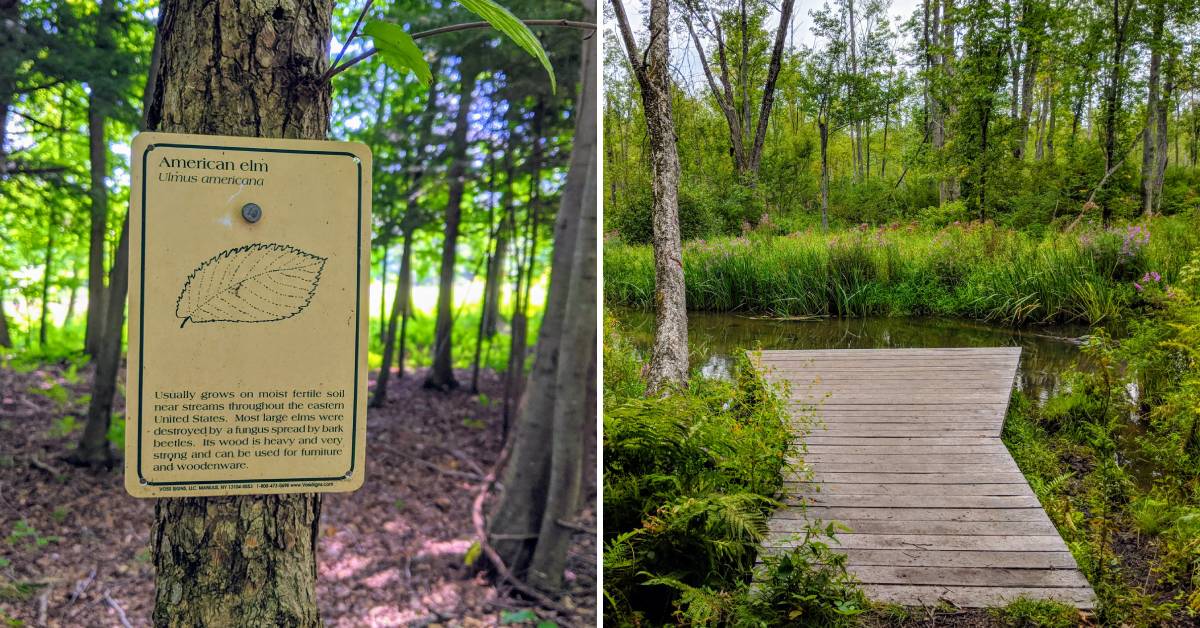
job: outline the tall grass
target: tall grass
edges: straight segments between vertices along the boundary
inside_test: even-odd
[[[751,232],[741,237],[685,243],[684,262],[688,308],[707,311],[741,311],[780,316],[938,315],[998,321],[1013,325],[1073,321],[1093,324],[1110,321],[1141,300],[1136,282],[1148,272],[1157,272],[1165,281],[1172,281],[1193,250],[1200,246],[1200,222],[1194,217],[1157,218],[1148,223],[1038,237],[988,224],[955,224],[935,231],[911,225],[845,231],[831,234],[809,231],[787,235],[770,235]],[[654,303],[653,257],[650,247],[608,243],[604,255],[605,296],[608,304],[648,308]]]

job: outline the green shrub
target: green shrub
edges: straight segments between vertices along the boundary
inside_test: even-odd
[[[771,624],[773,619],[796,611],[808,616],[848,617],[861,607],[841,561],[833,559],[817,568],[817,559],[831,558],[815,530],[789,558],[771,561],[759,574],[772,585],[765,598],[750,586],[755,567],[789,454],[795,454],[792,420],[782,396],[758,374],[744,355],[736,361],[731,382],[693,378],[686,389],[665,397],[645,398],[640,378],[640,361],[609,317],[605,334],[604,491],[604,521],[605,619],[611,625],[685,623],[690,625]],[[791,583],[814,595],[794,600],[784,589]]]

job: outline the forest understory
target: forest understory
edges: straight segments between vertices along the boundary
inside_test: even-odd
[[[595,534],[595,486],[593,449],[585,466],[583,509],[571,523],[577,525],[567,563],[567,593],[557,600],[576,614],[567,618],[537,608],[488,576],[476,547],[471,505],[501,446],[503,377],[487,369],[481,373],[478,396],[462,389],[447,394],[422,388],[423,371],[410,372],[393,383],[389,402],[382,409],[370,409],[366,483],[357,493],[325,495],[320,526],[317,598],[323,623],[330,626],[399,626],[591,625],[595,623]],[[154,573],[149,544],[155,503],[132,498],[123,490],[120,469],[102,473],[74,467],[62,460],[77,438],[70,415],[86,407],[91,371],[54,363],[29,370],[0,365],[0,468],[5,469],[0,487],[0,623],[7,626],[148,626],[154,603]]]

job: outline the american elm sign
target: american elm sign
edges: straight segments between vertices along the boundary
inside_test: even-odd
[[[357,143],[144,133],[134,139],[130,226],[129,340],[126,397],[125,485],[135,497],[158,497],[303,492],[350,491],[362,486],[365,459],[367,306],[369,275],[371,156],[366,146]]]

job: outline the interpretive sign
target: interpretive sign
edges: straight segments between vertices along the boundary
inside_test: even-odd
[[[371,156],[368,147],[358,143],[143,133],[133,140],[130,225],[128,361],[126,390],[125,485],[137,498],[356,490],[365,479],[366,371],[371,192]]]

